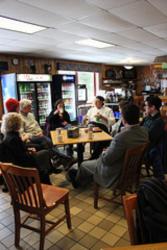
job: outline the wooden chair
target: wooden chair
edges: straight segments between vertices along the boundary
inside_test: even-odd
[[[125,215],[127,221],[128,229],[131,245],[135,245],[136,243],[135,230],[134,213],[133,213],[136,209],[137,199],[137,195],[135,194],[130,194],[132,195],[127,195],[123,196],[123,203]]]
[[[122,172],[119,179],[117,184],[116,185],[113,189],[113,194],[111,198],[103,197],[105,196],[101,197],[99,196],[99,192],[100,186],[96,183],[95,182],[94,189],[94,208],[97,209],[98,207],[98,201],[100,197],[104,200],[109,201],[114,201],[116,197],[120,196],[122,197],[126,192],[127,191],[131,193],[135,192],[137,187],[139,183],[142,162],[145,150],[146,150],[148,144],[146,143],[130,149],[128,149],[125,155],[122,171]],[[123,203],[117,202],[118,203],[122,204]]]
[[[71,228],[71,221],[69,205],[69,191],[68,189],[56,187],[51,185],[41,184],[37,169],[31,168],[24,168],[13,165],[9,163],[0,163],[0,168],[8,186],[11,197],[14,212],[15,226],[15,246],[19,248],[20,235],[20,231],[21,227],[23,227],[34,231],[40,233],[40,245],[39,249],[43,250],[44,246],[44,240],[46,235],[57,225],[66,218],[67,225],[70,230]],[[46,220],[45,216],[60,204],[64,204],[65,210],[65,214],[55,222]],[[37,219],[40,223],[40,228],[35,228],[27,224],[26,223],[29,218]],[[28,212],[28,216],[23,220],[20,215],[20,211]],[[50,224],[50,226],[46,228],[46,223]]]

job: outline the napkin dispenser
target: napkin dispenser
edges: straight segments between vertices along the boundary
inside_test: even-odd
[[[75,138],[79,137],[79,128],[77,127],[70,127],[69,129],[68,127],[67,133],[67,137],[70,138]]]

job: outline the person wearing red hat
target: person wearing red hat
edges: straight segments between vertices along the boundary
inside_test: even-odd
[[[18,114],[19,110],[19,101],[13,98],[9,98],[5,103],[6,108],[7,112],[17,112]]]
[[[19,113],[19,101],[17,99],[13,98],[10,98],[6,100],[5,104],[6,110],[8,113],[13,112]],[[3,121],[5,117],[5,115],[3,115],[2,120],[1,128],[0,131],[3,136],[2,135],[2,139],[5,134],[4,122]]]

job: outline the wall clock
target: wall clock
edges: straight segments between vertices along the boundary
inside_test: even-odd
[[[19,59],[17,58],[13,58],[12,61],[13,65],[18,65],[19,63]]]

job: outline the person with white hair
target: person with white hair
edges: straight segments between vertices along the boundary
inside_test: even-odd
[[[5,152],[1,157],[1,161],[7,162],[11,162],[14,164],[24,167],[34,167],[38,169],[41,181],[41,182],[45,183],[50,184],[49,174],[55,171],[52,165],[50,160],[50,156],[48,152],[48,150],[41,150],[37,152],[36,152],[34,148],[27,148],[22,140],[20,136],[19,130],[20,130],[22,124],[22,120],[21,115],[15,112],[11,112],[7,114],[6,114],[3,121],[4,122],[5,132],[4,140],[2,141],[3,149]]]
[[[41,146],[41,148],[48,148],[52,146],[51,140],[47,137],[43,135],[43,132],[38,123],[35,119],[34,115],[31,112],[32,103],[31,100],[26,99],[22,99],[21,101],[20,99],[20,113],[23,121],[23,125],[21,129],[21,135],[25,136],[26,135],[28,140],[35,144],[37,144]]]

